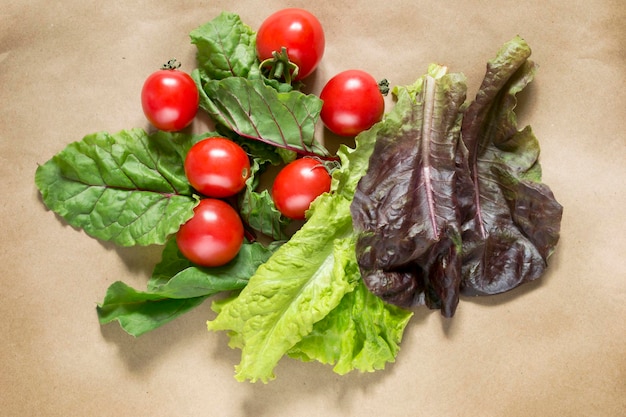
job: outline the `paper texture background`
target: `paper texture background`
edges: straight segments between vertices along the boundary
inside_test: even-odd
[[[9,416],[485,416],[626,416],[626,192],[626,51],[626,6],[622,0],[441,1],[355,0],[348,2],[279,1],[81,1],[0,0],[0,182],[2,189],[0,271],[0,415]],[[228,349],[226,334],[206,332],[205,321],[213,316],[208,302],[174,322],[134,340],[114,324],[99,326],[95,308],[110,284],[119,279],[141,290],[160,255],[160,248],[117,249],[70,227],[45,208],[34,185],[35,169],[69,144],[92,132],[147,126],[138,97],[145,77],[169,58],[176,57],[189,72],[195,65],[195,47],[189,43],[188,32],[225,10],[237,13],[255,30],[272,11],[289,6],[305,7],[317,15],[326,29],[327,50],[320,68],[308,82],[310,91],[319,92],[327,79],[340,70],[359,67],[396,85],[413,83],[433,61],[466,74],[471,98],[481,82],[486,63],[504,43],[518,34],[526,39],[540,68],[534,81],[520,98],[519,125],[531,124],[542,146],[543,178],[564,208],[561,240],[544,278],[509,293],[488,298],[462,300],[455,317],[447,323],[437,312],[419,308],[407,329],[396,363],[377,373],[336,375],[329,366],[284,359],[276,369],[277,379],[266,385],[236,382],[233,375],[241,351]],[[205,124],[199,119],[192,130],[205,131]]]

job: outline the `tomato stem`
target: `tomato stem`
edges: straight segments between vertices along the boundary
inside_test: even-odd
[[[272,58],[269,58],[261,62],[259,67],[264,75],[269,79],[284,80],[285,83],[292,84],[292,82],[298,74],[299,69],[297,65],[289,60],[289,58],[286,47],[282,47],[280,52],[275,50],[272,54]]]
[[[387,96],[390,90],[389,86],[389,82],[387,79],[383,79],[378,82],[378,86],[379,90],[383,96]]]
[[[161,69],[164,70],[173,70],[177,69],[181,67],[181,63],[174,58],[172,58],[166,63],[161,66]]]

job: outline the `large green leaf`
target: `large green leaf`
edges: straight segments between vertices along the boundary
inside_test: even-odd
[[[202,268],[194,265],[181,254],[177,247],[175,239],[171,239],[164,248],[161,262],[155,267],[146,291],[137,290],[120,281],[115,282],[109,287],[103,301],[97,308],[100,323],[104,324],[116,320],[125,331],[134,336],[139,336],[160,326],[187,312],[200,304],[209,296],[226,291],[239,290],[245,287],[250,276],[254,274],[259,265],[266,261],[276,248],[276,246],[266,247],[258,243],[245,243],[234,260],[223,266],[214,268]]]
[[[320,217],[316,220],[312,217],[306,224],[307,228],[305,233],[298,232],[276,252],[275,256],[262,265],[238,297],[223,307],[215,320],[207,323],[210,330],[228,330],[236,339],[235,345],[240,345],[242,352],[241,363],[236,366],[236,378],[240,380],[267,381],[274,377],[273,370],[282,356],[313,329],[313,324],[322,319],[337,306],[345,294],[353,289],[359,277],[356,265],[349,267],[350,253],[354,246],[350,244],[351,223],[348,216],[328,216],[336,206],[329,201],[317,208]],[[321,222],[323,214],[327,221]]]
[[[203,296],[192,298],[173,299],[164,297],[159,294],[139,291],[134,289],[121,281],[117,281],[111,285],[107,291],[103,304],[97,307],[100,324],[104,324],[117,320],[122,328],[128,333],[134,336],[139,336],[171,321],[201,304],[208,296]]]
[[[183,163],[186,152],[195,139],[188,135],[159,132],[151,135],[140,129],[132,129],[113,134],[103,132],[87,135],[81,141],[72,143],[46,163],[38,167],[34,179],[47,207],[62,217],[72,226],[83,229],[91,236],[123,246],[161,244],[185,222],[192,216],[197,201],[185,177]]]
[[[230,77],[220,80],[206,79],[202,77],[199,71],[195,70],[192,75],[200,89],[200,106],[219,124],[243,137],[257,140],[304,154],[313,154],[328,157],[328,151],[316,139],[314,133],[323,103],[318,97],[295,90],[287,92],[280,92],[269,86],[261,79],[248,79],[241,77]]]

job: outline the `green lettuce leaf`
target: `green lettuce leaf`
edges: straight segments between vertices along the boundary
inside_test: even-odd
[[[312,331],[313,324],[324,317],[339,304],[344,294],[352,290],[359,275],[347,274],[347,263],[351,259],[350,252],[351,246],[347,241],[351,232],[349,213],[337,216],[337,200],[327,197],[316,203],[316,211],[306,224],[306,230],[302,229],[280,248],[273,257],[260,267],[238,297],[223,307],[215,320],[208,323],[209,329],[234,331],[242,344],[242,361],[236,368],[236,378],[240,380],[248,379],[255,381],[259,379],[265,382],[274,377],[273,370],[280,359],[297,342]]]
[[[210,331],[226,330],[231,338],[230,346],[242,349],[241,362],[235,367],[237,380],[268,381],[274,378],[274,368],[282,357],[288,354],[308,360],[314,359],[327,363],[338,361],[337,370],[344,373],[352,369],[379,369],[385,362],[394,360],[398,340],[407,319],[404,314],[389,314],[389,330],[388,334],[376,330],[368,311],[354,317],[352,308],[361,302],[357,295],[346,298],[359,284],[360,276],[355,257],[355,239],[350,212],[350,203],[359,178],[364,174],[372,151],[375,134],[362,134],[357,139],[357,146],[354,150],[342,145],[338,153],[343,165],[334,172],[331,192],[317,198],[308,213],[308,220],[300,230],[260,267],[240,294],[233,299],[213,303],[218,316],[207,324]],[[366,346],[367,353],[341,346],[344,342],[337,339],[332,330],[342,321],[352,322],[351,346]],[[313,339],[305,339],[310,335],[319,344],[338,351],[341,355],[329,356],[323,351],[312,349]],[[364,303],[367,309],[379,310],[388,308],[378,301]],[[373,348],[379,345],[379,337],[388,338],[390,344],[387,349]]]
[[[120,281],[115,282],[108,288],[104,300],[97,308],[98,317],[101,324],[117,321],[126,332],[134,336],[139,336],[165,324],[199,305],[209,296],[226,291],[239,290],[245,286],[260,264],[264,263],[278,246],[264,246],[259,243],[245,243],[236,258],[224,266],[215,268],[201,268],[188,261],[178,250],[175,239],[170,239],[164,249],[161,262],[156,265],[146,291],[137,290]]]
[[[354,290],[346,294],[338,306],[323,319],[315,324],[311,333],[307,335],[288,352],[289,356],[304,361],[316,360],[322,363],[334,365],[333,369],[337,374],[343,375],[353,370],[368,372],[384,369],[386,364],[394,361],[399,350],[404,330],[413,313],[407,310],[387,304],[368,290],[361,279]]]
[[[198,204],[184,173],[183,161],[187,151],[197,138],[188,135],[159,132],[149,135],[140,128],[112,134],[103,132],[87,135],[81,141],[72,143],[46,163],[38,167],[35,176],[35,182],[47,207],[62,217],[72,226],[83,229],[90,236],[123,246],[161,244],[193,215],[193,208]]]

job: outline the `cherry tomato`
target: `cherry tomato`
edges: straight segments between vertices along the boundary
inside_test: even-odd
[[[142,108],[147,119],[158,129],[169,132],[181,130],[190,125],[197,112],[199,104],[199,95],[197,87],[194,81],[187,73],[177,70],[175,66],[168,69],[161,69],[151,74],[144,83],[141,93]],[[171,65],[172,61],[164,66]]]
[[[193,217],[181,226],[176,235],[177,244],[182,254],[192,262],[200,266],[213,267],[224,265],[233,259],[237,254],[243,243],[244,235],[244,230],[242,222],[238,214],[234,208],[222,200],[207,198],[200,201],[199,205],[195,207]]]
[[[331,177],[325,166],[318,160],[306,157],[294,161],[285,166],[278,174],[275,179],[272,188],[272,198],[277,208],[284,216],[294,219],[305,219],[305,213],[309,208],[312,202],[321,194],[330,190],[331,184]]]
[[[332,132],[341,136],[354,136],[370,127],[382,119],[384,112],[384,99],[377,82],[369,73],[359,70],[348,70],[340,73],[331,78],[323,88],[320,94],[320,98],[323,102],[320,116],[325,126]]]
[[[185,159],[184,166],[185,172],[190,184],[200,193],[208,197],[223,198],[235,195],[244,188],[246,180],[250,177],[250,162],[247,154],[237,143],[222,137],[211,137],[198,142],[191,147]]]
[[[274,52],[279,52],[285,46],[290,61],[298,66],[298,72],[294,78],[296,81],[305,78],[313,72],[321,60],[325,49],[325,35],[320,22],[315,16],[306,10],[295,8],[287,8],[276,12],[265,19],[257,31],[256,39],[257,55],[261,61],[272,58]]]

